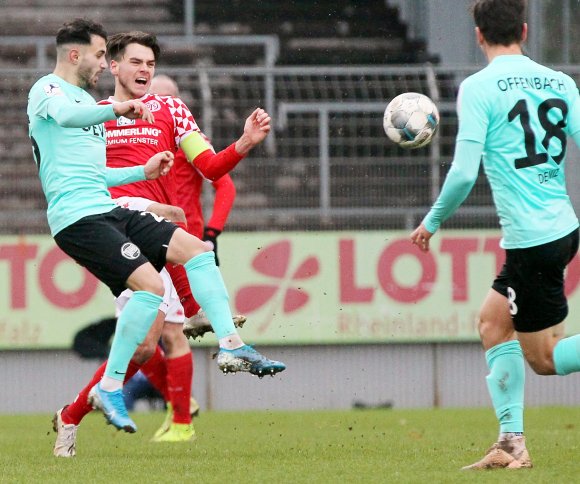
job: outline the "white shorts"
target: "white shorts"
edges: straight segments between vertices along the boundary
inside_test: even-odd
[[[122,196],[112,200],[119,206],[123,208],[127,208],[132,210],[143,211],[147,211],[147,208],[154,203],[158,203],[151,200],[145,198],[139,197]]]

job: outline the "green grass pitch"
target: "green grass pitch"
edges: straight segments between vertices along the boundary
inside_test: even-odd
[[[480,458],[497,435],[497,426],[491,409],[391,410],[316,411],[308,412],[204,412],[194,421],[198,439],[191,443],[169,444],[150,443],[149,439],[163,419],[163,413],[138,413],[133,416],[140,430],[132,435],[120,433],[105,424],[102,415],[95,413],[86,418],[79,430],[76,457],[72,459],[58,459],[52,456],[54,437],[51,427],[51,415],[0,415],[0,482],[85,483],[243,483],[376,483],[531,482],[577,482],[580,445],[580,408],[531,408],[526,411],[526,433],[529,449],[534,465],[534,469],[463,472],[459,468]]]

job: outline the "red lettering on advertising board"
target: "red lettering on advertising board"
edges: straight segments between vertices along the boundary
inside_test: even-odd
[[[496,275],[500,273],[502,268],[505,261],[505,251],[500,246],[501,237],[493,237],[484,239],[484,246],[483,251],[487,253],[491,253],[495,255],[495,269]]]
[[[477,251],[478,247],[478,238],[446,238],[442,239],[440,250],[441,252],[450,254],[451,258],[452,288],[452,301],[467,301],[469,292],[468,283],[468,269],[467,265],[468,255]]]
[[[29,245],[25,243],[20,243],[12,245],[4,245],[0,246],[0,260],[5,260],[9,263],[10,276],[11,298],[10,303],[12,309],[22,309],[26,307],[26,295],[27,291],[26,284],[26,264],[28,260],[35,259],[38,249],[37,245]]]
[[[83,275],[83,280],[81,286],[77,289],[73,291],[67,292],[62,291],[55,283],[55,279],[54,274],[59,264],[75,264],[64,252],[55,247],[46,254],[41,263],[39,273],[39,282],[42,292],[49,301],[56,306],[66,309],[71,309],[79,307],[87,303],[94,295],[98,287],[98,280],[87,271],[79,266],[77,266]]]
[[[426,253],[421,252],[406,239],[401,239],[395,241],[385,248],[381,254],[377,265],[378,277],[379,283],[386,294],[395,300],[404,303],[418,302],[424,298],[430,293],[434,283],[437,278],[437,265],[434,257],[430,252]],[[422,270],[421,276],[418,282],[411,286],[404,286],[398,283],[395,279],[392,271],[395,261],[402,256],[414,257],[420,265]]]
[[[44,297],[54,305],[64,309],[76,308],[87,304],[94,296],[98,288],[98,280],[85,269],[79,266],[56,246],[39,258],[39,245],[20,242],[15,244],[8,244],[0,245],[0,261],[7,261],[9,269],[10,309],[26,309],[28,305],[27,269],[31,263],[36,270],[40,290]],[[71,291],[63,291],[56,283],[55,273],[60,264],[72,264],[81,271],[82,279],[79,287]]]
[[[339,297],[341,302],[370,302],[373,300],[374,290],[372,287],[359,287],[355,279],[356,269],[356,265],[354,245],[354,240],[350,239],[342,239],[339,241],[340,293]]]

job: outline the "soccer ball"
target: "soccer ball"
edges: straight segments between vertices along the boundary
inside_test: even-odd
[[[440,119],[437,107],[429,97],[419,93],[408,92],[399,95],[392,99],[387,106],[384,114],[383,125],[385,132],[390,139],[403,148],[414,149],[422,147],[428,144],[436,132]]]

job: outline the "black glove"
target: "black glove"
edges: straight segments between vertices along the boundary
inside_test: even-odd
[[[219,266],[218,251],[217,237],[221,234],[220,230],[209,227],[204,228],[203,240],[209,242],[213,243],[213,249],[215,256],[215,262],[217,266]]]

